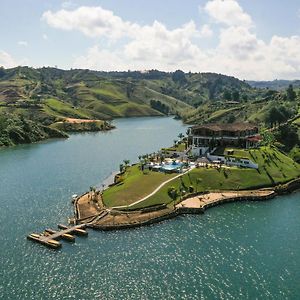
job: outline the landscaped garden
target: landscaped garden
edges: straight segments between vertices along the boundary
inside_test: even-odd
[[[127,167],[125,172],[124,172],[122,180],[117,184],[104,191],[103,196],[104,204],[109,207],[116,206],[127,205],[139,200],[149,194],[159,186],[163,182],[171,178],[176,176],[176,174],[167,174],[159,172],[148,171],[142,171],[139,164]]]
[[[162,203],[169,204],[175,201],[179,201],[181,197],[190,193],[217,190],[232,190],[251,189],[275,185],[286,182],[300,176],[300,165],[274,147],[267,146],[256,149],[247,150],[239,149],[232,149],[235,157],[241,157],[250,159],[259,165],[258,170],[253,169],[223,166],[217,168],[210,164],[206,167],[196,168],[192,169],[181,177],[173,180],[169,182],[159,190],[155,194],[141,202],[131,207],[131,209],[145,207]],[[158,172],[147,171],[145,175],[141,170],[138,164],[127,169],[123,182],[110,188],[103,193],[104,203],[108,206],[128,205],[141,199],[151,193],[162,183],[171,178],[176,176],[176,174],[165,174]]]

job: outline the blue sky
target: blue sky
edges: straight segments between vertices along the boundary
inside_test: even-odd
[[[124,70],[133,69],[142,70],[155,68],[168,71],[179,69],[197,72],[211,71],[236,76],[242,79],[250,79],[267,80],[279,78],[295,79],[300,77],[300,2],[295,0],[284,1],[258,0],[166,0],[162,1],[154,0],[73,0],[66,1],[52,0],[1,0],[0,5],[0,65],[11,67],[18,65],[43,66],[56,66],[67,69],[76,67],[100,70]]]

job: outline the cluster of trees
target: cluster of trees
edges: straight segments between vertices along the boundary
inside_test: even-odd
[[[241,98],[240,92],[237,90],[235,90],[231,91],[226,89],[223,93],[223,96],[225,100],[230,101],[234,101],[239,102]],[[243,100],[247,100],[247,95],[243,95]]]
[[[290,84],[286,91],[287,100],[292,101],[296,100],[297,96],[295,90],[294,92],[293,86],[294,85]]]
[[[272,106],[269,110],[266,115],[266,123],[272,127],[278,125],[279,125],[285,122],[292,116],[292,112],[282,105],[278,107],[274,106]]]
[[[150,102],[150,106],[154,109],[164,114],[168,115],[170,112],[170,107],[167,105],[166,105],[160,101],[158,100],[151,100]]]
[[[119,165],[119,170],[121,174],[125,172],[128,167],[130,163],[130,160],[126,159],[125,159],[122,161],[124,162]]]
[[[0,67],[0,78],[4,76],[5,76],[6,73],[4,68],[2,67]]]
[[[172,75],[172,80],[176,83],[178,83],[183,84],[187,82],[187,80],[185,76],[185,73],[184,72],[180,70],[176,70]]]
[[[277,141],[284,145],[284,149],[287,153],[288,152],[294,147],[297,145],[299,145],[299,138],[296,126],[291,124],[284,124],[278,128],[274,134],[274,136],[276,140]]]
[[[20,144],[35,142],[46,138],[53,137],[67,137],[67,135],[57,130],[23,118],[24,117],[11,114],[0,114],[0,146],[10,146]]]

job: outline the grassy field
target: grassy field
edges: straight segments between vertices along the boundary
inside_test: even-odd
[[[175,147],[175,145],[171,147],[167,148],[163,148],[162,150],[171,151],[175,151],[182,152],[186,150],[186,144],[184,143],[177,143]]]
[[[219,170],[212,168],[200,168],[194,169],[180,179],[176,179],[167,184],[154,195],[145,201],[134,206],[134,208],[139,208],[164,203],[171,203],[172,201],[168,194],[168,189],[173,186],[178,192],[180,187],[187,191],[192,185],[194,190],[198,192],[217,190],[232,190],[257,188],[269,186],[286,182],[300,176],[300,165],[295,162],[277,149],[269,147],[261,147],[263,148],[247,151],[245,150],[235,149],[234,154],[237,157],[247,157],[259,164],[259,170],[233,167],[231,168],[223,168]],[[159,186],[159,180],[165,181],[166,175],[155,173],[143,176],[141,175],[133,178],[129,175],[121,189],[117,187],[107,190],[105,197],[109,196],[110,201],[114,200],[112,205],[122,205],[126,203],[131,203],[143,197],[153,191],[155,186]],[[156,176],[154,185],[152,185],[153,180],[152,176]],[[144,182],[138,188],[138,182]],[[148,178],[152,180],[148,184]],[[143,188],[146,184],[146,189]],[[107,202],[108,206],[111,203]]]
[[[140,170],[138,165],[131,166],[127,169],[124,182],[116,185],[106,190],[103,195],[104,202],[106,206],[116,206],[127,205],[139,200],[149,194],[163,182],[177,175],[175,174],[166,174],[158,172],[149,172],[145,174]]]

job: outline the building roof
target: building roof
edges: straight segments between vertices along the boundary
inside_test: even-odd
[[[192,130],[203,129],[205,129],[213,131],[238,131],[253,130],[258,128],[256,125],[248,123],[230,123],[222,124],[213,123],[209,124],[197,125],[192,127],[191,126]]]
[[[259,135],[254,135],[256,136],[252,136],[247,139],[248,141],[253,142],[260,142],[262,139],[263,138]]]

